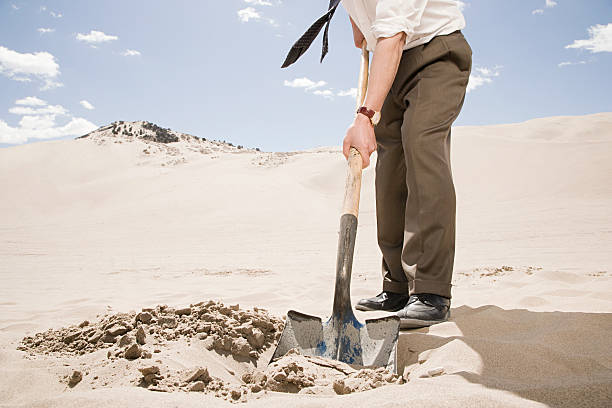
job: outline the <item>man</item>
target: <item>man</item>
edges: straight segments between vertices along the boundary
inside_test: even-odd
[[[455,247],[455,194],[450,161],[450,138],[451,126],[461,110],[471,69],[472,50],[460,31],[466,25],[456,0],[341,0],[350,17],[355,45],[359,48],[365,39],[369,50],[373,51],[367,95],[344,139],[343,152],[347,158],[351,145],[361,153],[364,168],[368,166],[371,153],[377,149],[376,178],[376,206],[378,243],[382,253],[383,288],[377,296],[359,301],[355,308],[366,311],[377,310],[397,312],[403,328],[421,327],[445,321],[450,317],[451,284]],[[304,53],[325,25],[321,62],[327,51],[329,23],[340,0],[330,0],[328,12],[316,21],[292,47],[282,67],[290,66]]]
[[[421,327],[445,321],[450,317],[451,282],[455,248],[455,194],[450,161],[450,139],[451,125],[458,115],[462,106],[471,69],[471,49],[460,31],[466,25],[456,0],[341,0],[349,15],[353,30],[355,46],[360,47],[365,37],[369,51],[373,51],[367,95],[363,106],[347,131],[342,147],[346,157],[352,145],[362,154],[364,168],[368,166],[371,153],[377,149],[376,178],[375,186],[378,243],[382,254],[383,287],[381,293],[374,297],[360,300],[356,306],[358,310],[379,310],[397,312],[403,328]]]

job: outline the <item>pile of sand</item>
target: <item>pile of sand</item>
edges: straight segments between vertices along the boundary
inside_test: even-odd
[[[82,354],[108,347],[108,358],[125,358],[131,360],[138,358],[150,358],[151,354],[147,347],[163,345],[165,341],[196,337],[201,340],[206,340],[207,348],[237,356],[256,359],[262,351],[268,348],[280,335],[282,320],[271,316],[263,309],[243,310],[237,305],[228,306],[214,301],[196,303],[186,308],[176,309],[162,305],[144,309],[139,313],[119,313],[106,315],[96,323],[85,322],[56,330],[51,329],[33,336],[25,337],[18,349],[35,353],[63,353]]]
[[[404,379],[384,368],[373,369],[351,366],[337,361],[301,355],[298,350],[292,350],[285,356],[268,365],[267,361],[282,330],[283,321],[262,309],[245,310],[236,305],[229,306],[219,302],[206,301],[178,309],[162,305],[136,312],[106,314],[94,322],[86,321],[58,329],[52,329],[23,338],[18,349],[26,352],[29,359],[61,357],[65,367],[80,366],[78,370],[71,369],[57,379],[71,388],[78,386],[90,388],[124,386],[128,385],[144,387],[152,391],[171,392],[201,392],[232,401],[247,401],[250,396],[258,396],[268,391],[310,394],[346,394],[373,389],[389,384],[404,383]],[[213,375],[204,363],[212,361],[204,357],[196,361],[198,365],[182,366],[165,362],[163,356],[183,350],[185,346],[216,353],[219,357],[233,360],[236,368],[227,370],[231,377],[223,378]]]

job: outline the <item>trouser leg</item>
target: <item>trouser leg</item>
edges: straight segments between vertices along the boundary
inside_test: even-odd
[[[430,139],[424,143],[406,143],[407,167],[406,183],[410,186],[411,194],[406,204],[405,221],[405,236],[401,259],[403,270],[408,277],[410,294],[419,293],[431,293],[451,298],[451,283],[455,250],[455,212],[456,206],[454,185],[450,171],[450,159],[445,148],[450,135],[449,130],[440,129],[440,131],[429,135]],[[404,135],[410,134],[410,130],[405,130]]]
[[[401,282],[394,271],[397,260],[398,223],[403,224],[400,258],[401,269],[408,283],[409,293],[432,293],[451,298],[451,282],[455,250],[455,191],[452,176],[450,157],[450,129],[462,106],[471,66],[471,51],[462,34],[435,37],[430,43],[404,53],[391,93],[391,98],[403,108],[400,130],[401,145],[403,150],[405,173],[403,180],[405,184],[404,217],[395,222],[385,221],[379,224],[379,246],[381,237],[391,237],[386,253],[382,246],[384,265],[388,267],[390,280]],[[389,187],[383,192],[377,192],[377,215],[384,212],[389,218],[398,216],[397,204],[400,196],[392,194],[393,188]],[[383,149],[382,161],[389,157],[396,158]],[[397,181],[384,181],[384,185],[397,186]],[[388,171],[378,176],[397,174]],[[391,162],[380,167],[392,167]]]
[[[404,220],[405,204],[408,192],[404,181],[406,174],[406,168],[401,135],[401,128],[403,120],[404,109],[394,101],[393,95],[389,94],[383,105],[381,112],[381,121],[375,128],[377,143],[377,155],[375,184],[376,202],[377,236],[379,247],[382,253],[383,290],[403,294],[408,294],[408,279],[403,270],[401,259],[404,237]]]

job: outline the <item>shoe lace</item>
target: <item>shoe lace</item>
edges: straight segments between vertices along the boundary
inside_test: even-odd
[[[418,295],[411,295],[407,303],[408,305],[414,303],[418,301],[420,301],[420,299]]]

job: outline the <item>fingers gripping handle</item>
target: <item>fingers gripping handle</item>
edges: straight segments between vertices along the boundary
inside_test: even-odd
[[[345,188],[345,192],[343,208],[343,214],[352,214],[358,218],[361,182],[362,166],[362,158],[357,149],[351,147],[349,152],[348,161],[348,171]],[[360,107],[365,99],[368,83],[369,57],[369,53],[366,48],[366,41],[364,40],[362,44],[361,66],[359,76],[359,85],[357,99],[357,107]]]

